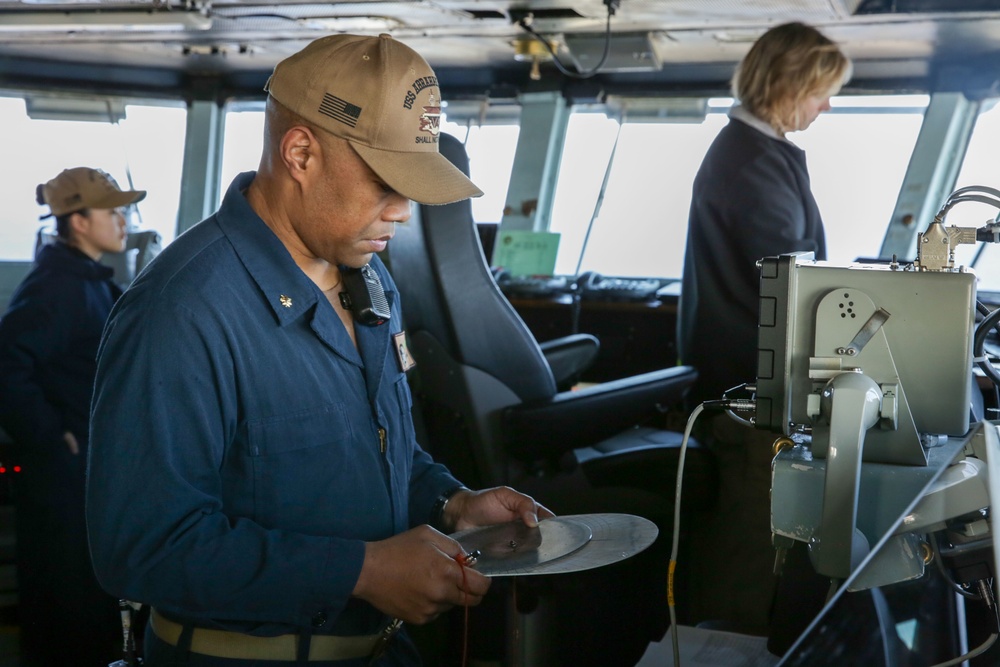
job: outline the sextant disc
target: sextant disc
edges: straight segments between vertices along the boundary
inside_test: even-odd
[[[562,573],[586,570],[618,562],[635,555],[645,549],[657,538],[658,530],[654,523],[641,517],[625,514],[606,514],[602,513],[559,516],[541,520],[537,528],[529,528],[520,521],[476,528],[455,533],[451,537],[460,543],[467,553],[477,549],[480,553],[474,569],[486,575],[495,577]]]

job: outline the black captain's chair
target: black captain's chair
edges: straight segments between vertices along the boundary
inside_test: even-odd
[[[635,665],[648,643],[666,631],[665,585],[677,464],[682,434],[642,424],[665,422],[663,410],[678,403],[697,375],[692,367],[674,367],[574,391],[558,391],[553,366],[560,376],[572,375],[573,361],[558,357],[560,349],[572,358],[577,340],[550,342],[548,358],[494,281],[482,251],[469,200],[444,206],[414,206],[409,224],[400,225],[384,256],[400,292],[402,315],[411,353],[418,365],[409,373],[415,401],[415,418],[422,423],[421,444],[469,486],[480,489],[505,483],[530,494],[558,514],[621,512],[644,516],[657,522],[662,532],[654,548],[622,563],[567,577],[555,575],[543,597],[555,611],[544,635],[558,645],[559,660],[532,659],[530,664]],[[715,501],[716,483],[711,457],[692,441],[686,460],[684,509],[699,509]],[[440,135],[440,152],[468,174],[468,157],[456,137]]]
[[[577,483],[594,490],[620,487],[657,495],[671,506],[681,434],[640,424],[664,422],[663,411],[679,402],[696,377],[694,368],[679,366],[617,380],[579,390],[559,392],[548,360],[534,337],[494,282],[483,254],[468,201],[442,206],[415,206],[410,223],[399,226],[385,256],[401,293],[403,315],[411,352],[418,364],[411,378],[427,432],[425,447],[470,485],[485,487],[504,483],[528,489],[564,513],[579,511],[626,511],[622,508],[575,507],[581,487],[572,485],[563,510],[557,479],[583,472]],[[714,497],[714,485],[705,483],[712,462],[692,441],[687,463],[691,477],[684,500],[703,505]],[[468,174],[468,159],[459,140],[442,133],[439,150]],[[608,497],[596,491],[599,503]]]

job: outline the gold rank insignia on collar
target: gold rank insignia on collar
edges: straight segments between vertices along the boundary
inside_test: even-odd
[[[291,308],[293,304],[292,298],[283,294],[279,296],[279,300],[282,306],[286,308]]]

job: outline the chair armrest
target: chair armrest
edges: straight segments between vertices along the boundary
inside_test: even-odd
[[[549,365],[556,383],[557,388],[561,391],[568,390],[577,382],[584,371],[589,368],[597,357],[600,346],[599,340],[591,334],[575,334],[540,343],[539,346]]]
[[[641,427],[629,430],[590,446],[576,449],[564,455],[561,468],[569,470],[581,465],[587,478],[594,486],[642,488],[652,493],[662,493],[666,491],[672,495],[675,490],[683,434],[675,431]],[[687,510],[708,509],[714,504],[718,490],[718,472],[714,456],[693,437],[689,439],[686,457],[682,503]]]
[[[697,377],[697,371],[691,366],[677,366],[604,383],[584,389],[559,393],[549,401],[527,403],[508,407],[501,415],[502,431],[507,450],[513,456],[524,461],[557,458],[567,451],[590,445],[661,414],[680,401]]]

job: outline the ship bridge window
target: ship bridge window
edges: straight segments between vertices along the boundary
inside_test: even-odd
[[[588,270],[610,275],[676,277],[681,274],[692,183],[708,147],[726,122],[731,98],[707,99],[703,116],[661,114],[662,119],[647,111],[636,121],[602,105],[575,106],[570,117],[549,229],[562,235],[555,273],[569,275]],[[917,137],[928,100],[927,96],[843,96],[832,99],[833,111],[823,114],[808,131],[789,135],[790,140],[806,150],[814,192],[825,221],[831,260],[846,261],[878,253]]]
[[[458,103],[451,114],[446,107],[440,126],[441,131],[454,135],[465,143],[470,163],[470,177],[484,192],[484,196],[472,200],[473,217],[478,222],[499,223],[502,217],[519,133],[518,118],[519,109],[491,107],[482,114],[479,104],[469,105]],[[225,120],[225,138],[222,157],[220,199],[229,184],[238,173],[256,169],[260,158],[263,133],[263,102],[234,102],[227,105]]]
[[[811,183],[826,229],[829,260],[837,262],[851,262],[857,258],[878,256],[930,99],[927,95],[901,95],[897,96],[839,96],[831,100],[832,110],[821,115],[808,130],[790,135],[791,140],[806,151]]]
[[[996,146],[1000,145],[1000,106],[996,97],[983,102],[964,157],[954,189],[967,186],[984,186],[1000,190],[1000,173],[997,169]],[[955,251],[955,263],[974,267],[979,279],[979,290],[1000,293],[1000,245],[988,243],[960,244]],[[998,219],[1000,211],[987,204],[975,202],[963,202],[950,210],[945,220],[946,226],[971,227],[979,228]]]
[[[43,99],[15,92],[0,92],[0,142],[8,159],[0,161],[0,180],[3,184],[4,204],[0,211],[0,261],[28,261],[32,259],[38,230],[44,223],[38,219],[49,211],[35,202],[35,188],[67,168],[86,166],[102,169],[114,177],[124,190],[132,186],[149,191],[131,222],[139,228],[158,231],[164,244],[174,238],[179,198],[186,117],[183,104],[156,100],[110,100],[62,96]]]
[[[243,102],[234,101],[227,104],[225,108],[224,131],[220,172],[219,205],[230,184],[239,173],[256,170],[259,165],[263,145],[264,101]]]
[[[483,196],[472,200],[473,219],[478,223],[499,223],[503,216],[520,128],[515,119],[500,123],[473,125],[449,120],[447,113],[441,127],[442,131],[454,135],[464,142],[469,159],[470,178],[484,192]]]

